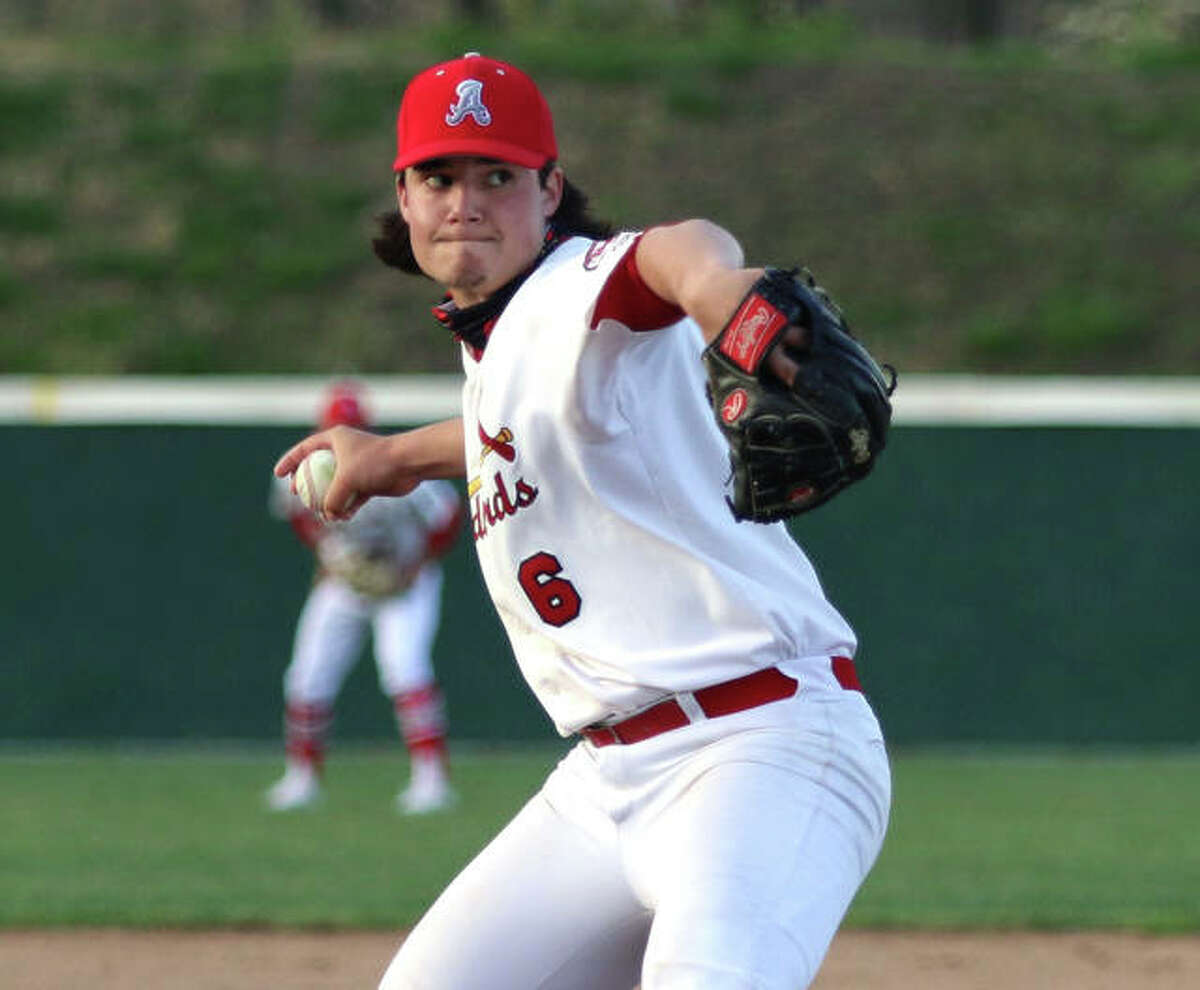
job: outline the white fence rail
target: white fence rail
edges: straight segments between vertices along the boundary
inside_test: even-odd
[[[328,378],[312,376],[88,377],[0,376],[0,424],[63,425],[193,424],[198,425],[310,425],[313,421]],[[1094,426],[1176,427],[1200,425],[1200,376],[1163,378],[903,375],[894,402],[897,425]],[[417,424],[458,414],[461,378],[456,375],[417,375],[413,376],[365,376],[357,379],[367,388],[374,419],[381,424]]]

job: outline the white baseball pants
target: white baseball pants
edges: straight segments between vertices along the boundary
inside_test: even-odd
[[[289,703],[331,705],[362,649],[368,632],[372,632],[380,686],[389,698],[427,685],[434,680],[432,651],[438,627],[443,576],[440,566],[432,563],[421,570],[412,585],[398,596],[376,600],[359,594],[340,581],[325,578],[314,587],[304,605],[296,628],[292,659],[284,675],[284,694]]]
[[[849,905],[880,851],[890,809],[890,771],[880,728],[864,696],[832,685],[803,686],[793,698],[686,726],[629,746],[577,744],[518,815],[447,888],[403,944],[383,977],[379,990],[631,990],[640,982],[642,990],[800,990],[809,986]]]

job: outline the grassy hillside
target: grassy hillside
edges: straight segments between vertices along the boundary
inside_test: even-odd
[[[867,39],[843,18],[783,22],[766,34],[728,25],[663,38],[614,36],[603,31],[472,35],[437,25],[334,34],[281,28],[202,36],[7,34],[0,41],[0,366],[5,373],[439,371],[457,368],[456,352],[426,319],[433,286],[386,270],[369,252],[374,217],[391,204],[391,123],[406,78],[429,61],[475,47],[523,63],[542,80],[558,121],[564,165],[601,214],[629,226],[705,214],[737,231],[753,260],[809,263],[881,356],[910,371],[1195,372],[1200,366],[1200,279],[1200,56],[1195,48],[1161,45],[1137,58],[1053,54],[1033,47],[975,52]]]

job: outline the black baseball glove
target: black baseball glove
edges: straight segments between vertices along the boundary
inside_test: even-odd
[[[703,355],[708,377],[708,398],[731,450],[732,492],[728,500],[736,519],[774,522],[815,508],[852,483],[867,476],[885,445],[892,412],[889,399],[896,386],[895,370],[885,365],[886,373],[852,335],[840,311],[807,271],[768,268]],[[805,328],[807,342],[802,351],[787,352],[800,365],[791,387],[773,377],[763,366],[767,355],[790,324]]]

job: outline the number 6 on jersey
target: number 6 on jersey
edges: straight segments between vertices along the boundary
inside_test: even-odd
[[[570,581],[560,576],[563,567],[555,555],[545,552],[539,552],[522,561],[518,570],[519,583],[538,615],[547,623],[556,627],[564,626],[578,616],[581,608],[581,598]]]

